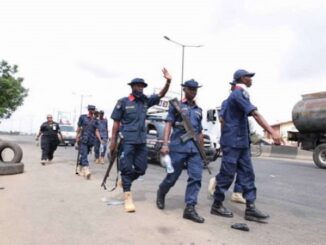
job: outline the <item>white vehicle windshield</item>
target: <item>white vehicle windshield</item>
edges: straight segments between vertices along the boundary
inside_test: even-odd
[[[61,131],[70,132],[74,132],[75,131],[73,127],[73,126],[64,125],[60,125],[60,129]]]

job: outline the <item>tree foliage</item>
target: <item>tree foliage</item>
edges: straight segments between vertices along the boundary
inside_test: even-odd
[[[9,63],[3,60],[0,63],[0,119],[5,118],[9,118],[12,114],[18,107],[22,105],[25,98],[28,94],[28,90],[22,86],[23,78],[17,76],[18,70],[18,66],[16,65],[11,66]]]

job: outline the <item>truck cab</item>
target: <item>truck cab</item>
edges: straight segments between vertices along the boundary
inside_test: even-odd
[[[204,118],[203,123],[203,125],[205,129],[205,134],[209,135],[213,146],[215,149],[218,158],[221,152],[220,145],[219,140],[220,142],[221,131],[221,127],[220,122],[218,117],[220,109],[220,107],[214,107],[216,108],[208,109],[206,112],[206,118]]]

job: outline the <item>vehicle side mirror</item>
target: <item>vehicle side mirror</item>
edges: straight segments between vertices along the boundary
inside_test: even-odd
[[[215,122],[217,118],[216,117],[216,110],[214,109],[210,109],[212,110],[208,110],[207,113],[207,122]]]

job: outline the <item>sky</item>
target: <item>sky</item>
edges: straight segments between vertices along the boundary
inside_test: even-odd
[[[180,92],[182,61],[182,47],[163,39],[163,35],[180,43],[188,45],[204,45],[198,48],[186,47],[184,59],[184,81],[193,78],[204,86],[198,90],[197,102],[204,110],[218,106],[228,95],[234,70],[243,69],[256,73],[250,90],[251,100],[270,124],[291,120],[291,112],[294,104],[301,99],[301,94],[326,91],[326,0],[276,0],[272,1],[256,0],[198,0],[118,0],[0,0],[1,16],[0,59],[19,66],[19,75],[25,78],[23,86],[29,89],[29,94],[24,103],[12,116],[9,120],[1,120],[0,131],[21,131],[35,134],[48,113],[53,114],[56,119],[59,111],[68,115],[75,124],[81,110],[85,114],[87,104],[94,104],[109,117],[117,100],[130,94],[130,87],[126,84],[136,77],[144,78],[149,85],[145,90],[145,94],[151,94],[156,90],[163,87],[165,82],[161,70],[165,66],[173,77],[170,91]]]

